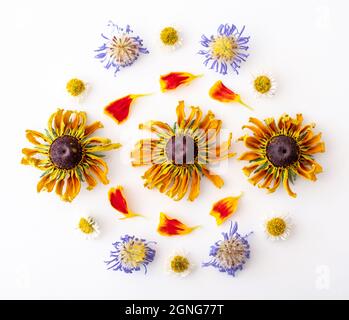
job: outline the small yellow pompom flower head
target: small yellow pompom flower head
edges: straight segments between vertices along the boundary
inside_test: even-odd
[[[86,82],[78,78],[71,78],[66,84],[65,88],[66,92],[71,99],[75,102],[81,103],[85,98],[90,90],[90,85]]]
[[[166,47],[170,48],[175,49],[182,45],[182,39],[178,30],[178,29],[172,26],[167,26],[162,29],[160,33],[160,40],[163,46]]]
[[[85,83],[81,80],[77,78],[73,78],[67,82],[66,88],[69,94],[72,96],[77,97],[75,96],[80,96],[86,89]]]

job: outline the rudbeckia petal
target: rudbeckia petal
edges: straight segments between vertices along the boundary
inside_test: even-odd
[[[309,154],[321,153],[325,152],[325,144],[322,142],[319,143],[311,147],[307,152]]]
[[[261,157],[260,156],[258,153],[251,151],[250,151],[243,153],[238,159],[238,160],[253,161]]]
[[[88,136],[95,132],[97,130],[101,128],[103,128],[103,124],[101,122],[97,121],[98,122],[95,122],[90,125],[86,126],[85,131],[85,136]]]
[[[265,178],[267,174],[267,170],[262,170],[260,171],[250,178],[249,179],[250,182],[254,185],[255,185],[260,181]]]
[[[65,184],[65,180],[63,179],[62,179],[58,181],[56,185],[56,194],[61,197],[62,197],[62,192]]]
[[[44,146],[51,143],[51,141],[48,137],[41,133],[33,130],[26,130],[26,138],[33,144],[37,146]]]
[[[251,174],[253,172],[258,168],[259,164],[254,164],[250,166],[247,166],[243,167],[242,171],[243,171],[246,176],[249,177]]]
[[[177,108],[176,107],[177,120],[178,125],[182,125],[180,124],[184,121],[185,117],[184,105],[184,101],[182,100],[183,101],[179,101]]]
[[[192,179],[191,188],[188,199],[190,200],[188,201],[194,201],[198,196],[200,192],[200,176],[196,169],[195,168],[192,172]]]
[[[279,175],[274,181],[273,187],[268,187],[267,190],[268,188],[268,193],[274,193],[277,189],[279,186],[281,182],[281,179]]]
[[[122,186],[118,186],[118,187],[110,189],[108,195],[111,206],[118,211],[124,215],[124,218],[121,219],[123,219],[130,218],[135,216],[139,216],[139,214],[136,214],[131,211],[128,207],[128,205],[125,197],[123,193],[123,188]]]
[[[283,181],[284,188],[285,188],[288,194],[292,197],[296,198],[297,194],[292,191],[289,184],[288,171],[285,171]]]
[[[161,91],[164,92],[175,89],[181,85],[188,84],[195,79],[203,75],[194,75],[190,73],[184,72],[172,72],[165,75],[161,75],[160,78],[160,83]]]
[[[209,91],[209,94],[211,98],[218,101],[227,103],[232,102],[237,102],[251,110],[253,110],[253,109],[242,101],[239,94],[237,94],[227,87],[219,80],[213,85]]]
[[[206,167],[202,167],[202,171],[203,173],[216,187],[221,188],[224,184],[224,180],[218,175],[214,174],[207,169]]]
[[[105,107],[104,112],[113,119],[119,124],[120,124],[127,120],[130,111],[130,107],[134,100],[140,97],[148,95],[149,94],[131,94],[116,100],[112,102]]]
[[[80,191],[81,185],[80,181],[76,176],[75,174],[72,174],[67,180],[65,193],[64,193],[62,197],[61,197],[63,201],[72,202],[78,194]]]
[[[187,234],[191,232],[195,229],[198,227],[189,227],[181,222],[181,221],[169,217],[165,214],[164,213],[160,213],[160,221],[157,229],[158,233],[164,236],[183,235]]]
[[[240,198],[242,194],[240,196],[236,197],[227,197],[222,199],[218,201],[214,204],[210,213],[213,217],[215,217],[217,225],[221,224],[225,221],[232,215],[236,212]]]

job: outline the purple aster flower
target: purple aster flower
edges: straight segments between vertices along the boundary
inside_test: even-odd
[[[250,247],[247,238],[250,234],[242,236],[237,232],[238,226],[236,222],[231,224],[229,232],[222,232],[223,240],[219,240],[211,247],[209,255],[213,258],[210,261],[202,264],[203,267],[212,266],[216,268],[221,272],[225,272],[230,275],[235,276],[236,271],[242,270],[243,266],[250,257]]]
[[[115,271],[122,271],[126,273],[131,273],[134,271],[139,271],[143,265],[146,274],[147,270],[147,265],[154,260],[155,254],[155,250],[149,246],[151,244],[155,244],[155,242],[149,242],[144,239],[140,239],[133,236],[126,235],[121,237],[121,241],[118,241],[113,244],[115,251],[111,251],[110,254],[111,260],[105,262],[108,266],[107,270],[111,269]]]
[[[199,51],[198,54],[205,56],[204,64],[217,72],[226,76],[228,69],[228,64],[238,75],[241,62],[246,60],[249,55],[247,51],[249,47],[247,45],[250,37],[242,36],[246,26],[243,26],[240,32],[234,24],[221,24],[218,28],[217,35],[212,35],[208,38],[203,34],[200,43],[205,49]]]
[[[111,21],[109,21],[107,27],[108,25],[108,30],[107,34],[101,34],[103,40],[103,44],[97,49],[94,51],[98,54],[94,57],[102,62],[107,70],[111,67],[115,69],[114,76],[118,72],[123,68],[130,66],[137,60],[140,54],[148,54],[149,52],[143,45],[143,40],[138,36],[131,35],[133,32],[128,24],[125,28],[122,28]]]

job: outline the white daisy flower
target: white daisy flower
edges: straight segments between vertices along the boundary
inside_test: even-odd
[[[179,277],[184,277],[188,275],[193,269],[194,266],[190,260],[187,253],[181,250],[179,250],[172,253],[169,257],[167,261],[166,266],[167,273],[172,274]]]
[[[183,41],[182,36],[181,38],[181,33],[178,28],[177,28],[173,26],[166,26],[160,30],[160,40],[163,47],[172,49],[174,50],[178,48],[182,45]]]
[[[86,239],[92,239],[97,238],[100,232],[99,226],[96,222],[94,218],[90,217],[81,217],[77,226],[77,229],[82,236]]]
[[[287,215],[279,215],[275,214],[268,217],[264,220],[263,227],[265,233],[268,239],[275,240],[285,240],[289,237],[292,227],[292,223],[291,218]]]
[[[257,97],[270,97],[274,96],[277,88],[277,84],[273,76],[268,72],[262,72],[264,71],[256,73],[252,77],[251,84],[252,88],[255,93]]]
[[[82,80],[77,78],[72,78],[66,83],[66,87],[65,88],[68,95],[71,98],[75,101],[79,103],[83,101],[86,97],[88,93],[90,90],[90,85]]]

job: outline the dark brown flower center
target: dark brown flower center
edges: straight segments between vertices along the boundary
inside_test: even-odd
[[[193,164],[198,155],[198,148],[197,144],[194,139],[187,135],[178,135],[171,137],[167,143],[165,150],[167,158],[175,164]]]
[[[286,167],[292,164],[298,160],[299,156],[299,148],[297,142],[292,138],[284,135],[280,135],[275,137],[271,139],[266,148],[266,154],[269,160],[274,166],[279,167]]]
[[[80,162],[82,158],[82,148],[80,144],[78,139],[72,136],[64,135],[65,136],[58,137],[51,145],[49,153],[51,160],[55,166],[61,169],[71,169],[77,166]]]

